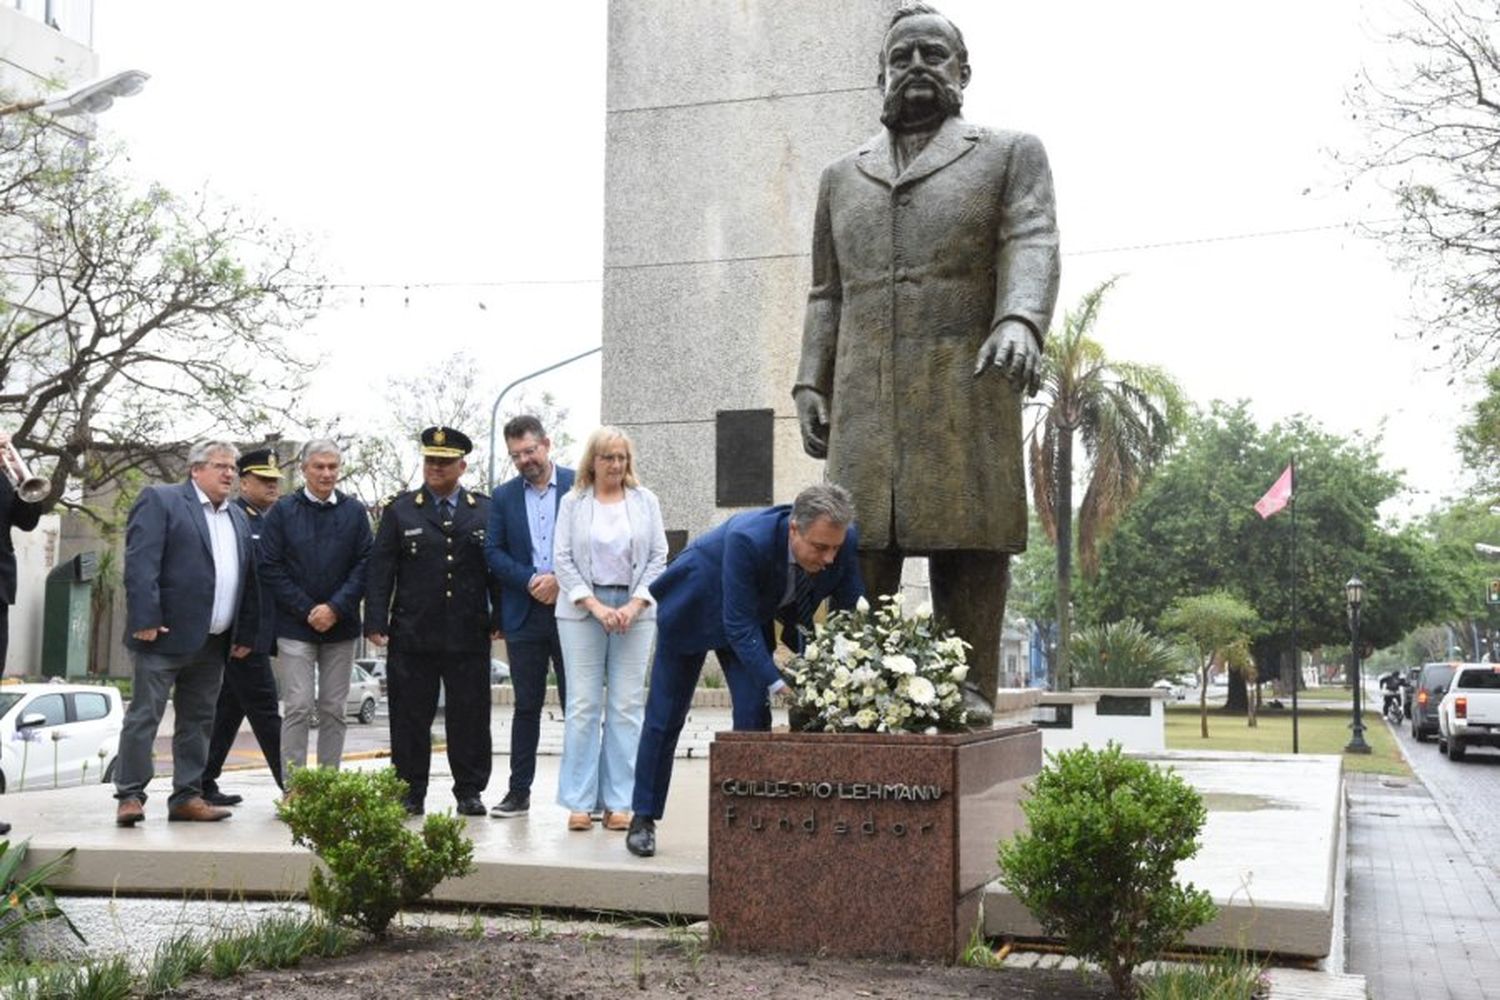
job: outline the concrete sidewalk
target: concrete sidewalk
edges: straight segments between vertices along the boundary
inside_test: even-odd
[[[1500,896],[1494,873],[1458,830],[1451,829],[1436,801],[1420,781],[1351,773],[1347,783],[1349,807],[1347,938],[1349,970],[1365,974],[1374,1000],[1500,1000]]]

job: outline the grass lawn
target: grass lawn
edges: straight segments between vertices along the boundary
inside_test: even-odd
[[[1257,728],[1249,728],[1244,717],[1229,716],[1209,708],[1209,740],[1201,739],[1198,707],[1192,706],[1169,706],[1166,715],[1166,747],[1172,750],[1216,750],[1291,753],[1292,741],[1290,711],[1261,712]],[[1343,749],[1349,739],[1350,713],[1314,709],[1299,713],[1299,747],[1301,752],[1339,754],[1343,756],[1346,770],[1352,771],[1407,776],[1411,773],[1385,722],[1374,712],[1364,712],[1365,738],[1373,750],[1369,755],[1344,754]]]

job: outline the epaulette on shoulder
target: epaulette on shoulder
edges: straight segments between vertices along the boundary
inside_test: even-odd
[[[490,498],[488,494],[482,491],[470,490],[466,492],[467,502],[468,506],[472,507],[476,506],[478,500],[489,500]]]
[[[407,491],[401,491],[390,495],[382,500],[379,505],[382,509],[390,506],[395,502],[407,494]]]

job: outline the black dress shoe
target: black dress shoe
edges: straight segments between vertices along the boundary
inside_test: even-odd
[[[9,833],[11,829],[11,825],[7,822],[0,821],[0,835],[4,835]]]
[[[487,812],[486,806],[478,796],[470,796],[457,799],[456,809],[458,814],[468,816],[485,816]]]
[[[641,857],[652,857],[655,852],[655,820],[637,813],[632,817],[626,839],[626,845],[631,854]]]
[[[212,791],[205,791],[202,798],[211,805],[221,807],[235,806],[243,802],[243,796],[231,793],[225,793],[216,789]]]
[[[425,808],[422,800],[406,799],[403,803],[407,815],[413,817],[425,815]]]

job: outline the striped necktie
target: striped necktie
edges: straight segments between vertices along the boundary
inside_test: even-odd
[[[802,627],[811,627],[818,600],[814,596],[814,577],[798,565],[794,571],[794,595],[793,604],[796,610],[796,623]]]

